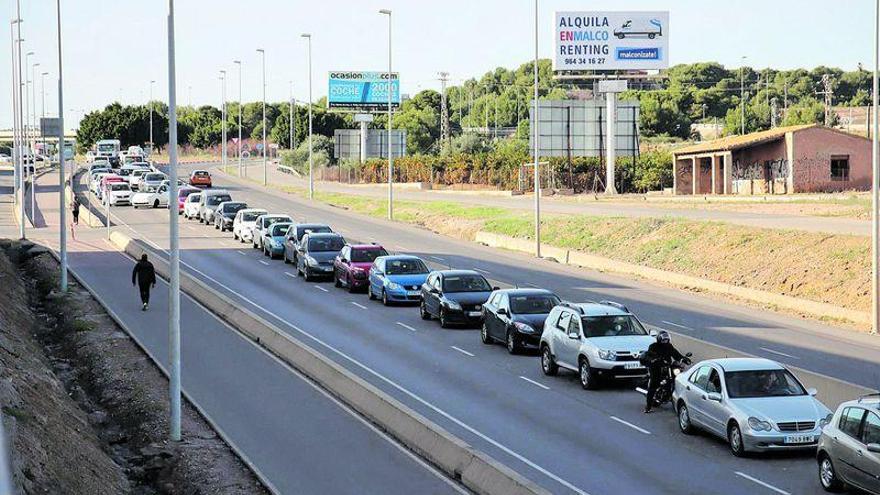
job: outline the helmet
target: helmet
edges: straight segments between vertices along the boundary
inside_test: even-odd
[[[662,330],[657,334],[656,338],[656,342],[665,344],[671,342],[671,340],[670,336],[668,332],[664,330]]]

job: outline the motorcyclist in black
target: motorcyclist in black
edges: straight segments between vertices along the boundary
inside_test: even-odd
[[[662,378],[662,371],[665,366],[669,366],[675,361],[683,360],[688,361],[687,357],[683,355],[672,345],[670,336],[667,331],[660,331],[656,337],[656,342],[650,345],[642,361],[645,363],[649,370],[649,381],[647,389],[647,395],[646,406],[644,412],[651,413],[654,402],[654,397],[659,387],[660,382]]]

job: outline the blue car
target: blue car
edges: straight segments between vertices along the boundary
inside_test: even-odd
[[[280,222],[272,225],[265,231],[262,240],[263,251],[264,255],[273,259],[284,255],[284,245],[285,237],[292,223]]]
[[[386,305],[397,302],[421,302],[421,285],[425,282],[430,271],[425,262],[418,257],[407,255],[390,255],[376,258],[369,275],[368,295],[371,300],[378,298]]]

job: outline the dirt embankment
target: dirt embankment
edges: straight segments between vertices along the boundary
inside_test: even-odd
[[[185,404],[182,417],[184,441],[178,444],[167,443],[167,380],[146,356],[113,321],[87,291],[72,281],[68,295],[56,293],[58,266],[54,258],[37,248],[0,241],[7,256],[0,255],[0,279],[4,288],[0,293],[0,401],[3,421],[8,436],[14,482],[20,493],[109,494],[267,494],[256,478],[191,406]]]

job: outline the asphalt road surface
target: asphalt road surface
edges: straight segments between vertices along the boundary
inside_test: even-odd
[[[509,356],[503,347],[481,345],[477,330],[443,330],[434,322],[422,322],[415,307],[384,307],[360,294],[349,294],[326,283],[307,283],[294,275],[291,267],[232,240],[231,235],[181,218],[182,267],[248,308],[255,311],[473,445],[556,493],[701,493],[749,494],[760,493],[821,493],[810,454],[771,455],[742,459],[731,457],[724,443],[703,435],[682,436],[670,411],[646,416],[641,413],[644,399],[628,385],[584,392],[573,374],[545,378],[536,356]],[[327,222],[352,239],[382,242],[389,250],[419,254],[435,265],[482,269],[489,279],[502,284],[535,285],[552,289],[568,300],[613,299],[623,302],[648,323],[864,385],[875,383],[880,352],[870,337],[692,295],[495,250],[436,235],[417,228],[363,217],[288,195],[270,193],[215,177],[215,185],[229,188],[236,199],[302,219]],[[160,248],[167,247],[167,210],[135,210],[124,206],[113,210],[117,227]]]

